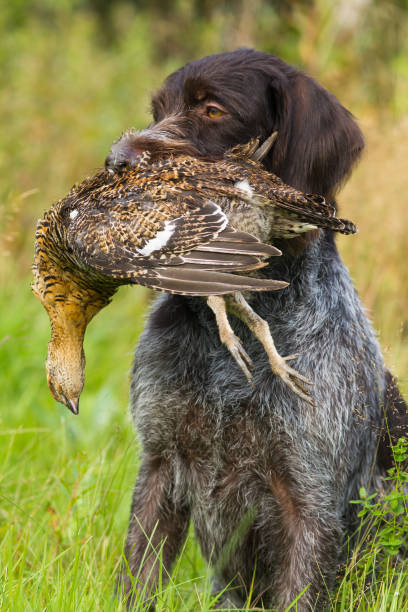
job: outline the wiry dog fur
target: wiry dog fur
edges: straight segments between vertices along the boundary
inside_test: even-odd
[[[158,581],[157,549],[163,544],[163,561],[168,572],[184,541],[191,517],[204,556],[213,565],[217,589],[229,588],[219,605],[243,606],[253,578],[253,604],[284,609],[306,587],[297,610],[324,609],[336,574],[343,535],[356,527],[356,507],[348,502],[359,497],[359,487],[375,490],[390,456],[384,443],[381,464],[375,459],[386,390],[385,370],[378,343],[329,232],[321,231],[277,244],[284,256],[272,260],[265,274],[291,283],[285,291],[254,294],[252,307],[270,326],[280,354],[300,353],[295,367],[314,382],[315,409],[301,400],[271,373],[264,351],[245,326],[233,319],[233,326],[255,364],[253,389],[220,341],[213,314],[202,300],[162,294],[155,304],[136,351],[131,384],[132,413],[143,447],[142,462],[134,493],[126,551],[130,570],[148,598]],[[162,151],[181,150],[218,157],[228,148],[256,136],[263,140],[277,129],[279,137],[264,164],[286,182],[306,192],[321,193],[331,201],[363,149],[363,138],[351,114],[330,94],[309,77],[270,54],[244,50],[207,57],[191,63],[171,75],[153,100],[154,123],[140,136],[128,132],[114,147],[110,164],[131,163],[145,147],[157,155]],[[215,105],[222,109],[223,115],[210,119],[207,106]],[[124,586],[129,593],[132,584],[127,576]],[[402,402],[394,383],[394,396]]]

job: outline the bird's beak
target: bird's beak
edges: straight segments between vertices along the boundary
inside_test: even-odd
[[[79,413],[79,398],[75,400],[65,398],[66,400],[66,405],[69,409],[74,415],[78,415]]]

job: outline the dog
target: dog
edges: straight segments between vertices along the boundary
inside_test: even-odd
[[[253,388],[249,385],[225,347],[219,342],[214,315],[200,299],[164,294],[156,300],[136,351],[131,378],[131,413],[144,450],[134,492],[125,554],[128,563],[122,577],[130,608],[135,604],[130,573],[148,602],[159,582],[158,550],[162,547],[162,560],[167,573],[183,545],[191,519],[204,556],[214,569],[214,593],[220,592],[219,607],[243,607],[252,588],[252,605],[283,610],[301,593],[297,610],[325,610],[341,557],[342,541],[358,526],[357,507],[348,502],[358,498],[362,485],[371,493],[381,486],[381,478],[392,463],[391,438],[383,432],[384,409],[404,429],[407,409],[394,380],[385,368],[378,342],[337,250],[332,232],[314,229],[300,237],[275,243],[284,255],[271,261],[264,274],[290,283],[283,291],[252,295],[252,308],[269,323],[280,354],[299,354],[295,367],[313,381],[314,408],[294,394],[273,374],[259,344],[236,318],[232,323],[255,365]],[[133,140],[128,133],[113,146],[107,165],[132,165],[145,148],[153,155],[160,149],[218,158],[229,148],[257,136],[262,142],[275,130],[279,134],[263,165],[291,185],[307,193],[319,193],[332,202],[365,147],[362,135],[352,115],[333,96],[309,76],[272,55],[247,48],[195,60],[170,75],[152,100],[154,123]]]

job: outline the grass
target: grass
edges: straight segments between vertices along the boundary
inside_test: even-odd
[[[57,611],[124,610],[123,604],[115,597],[114,587],[127,527],[130,500],[138,462],[138,447],[128,413],[128,375],[134,350],[152,294],[142,289],[121,289],[111,305],[100,313],[88,329],[84,345],[87,357],[86,382],[78,419],[53,401],[46,385],[44,363],[50,331],[46,314],[29,290],[35,219],[78,180],[100,165],[112,142],[126,126],[147,124],[149,94],[169,71],[185,61],[172,55],[158,62],[153,50],[148,16],[143,11],[136,16],[123,6],[114,16],[118,36],[113,47],[105,44],[91,11],[64,13],[50,25],[46,18],[31,18],[24,27],[10,29],[0,20],[0,59],[7,58],[0,75],[0,209],[0,508],[0,609],[5,610]],[[406,109],[406,81],[397,81],[395,90],[405,94],[392,101],[392,113],[379,115],[367,103],[369,96],[359,80],[358,61],[351,65],[355,45],[374,40],[360,33],[349,43],[345,55],[339,58],[341,37],[336,20],[328,21],[326,0],[319,0],[320,13],[295,13],[291,36],[270,37],[264,21],[258,32],[262,40],[284,40],[282,56],[305,65],[357,113],[367,139],[367,153],[339,198],[342,214],[356,221],[361,229],[357,236],[338,239],[340,249],[379,335],[387,363],[399,377],[402,390],[408,394],[408,268],[405,261],[408,180],[405,168],[408,151],[408,124],[401,109]],[[385,537],[378,525],[369,539],[363,526],[360,545],[349,561],[332,599],[332,610],[384,611],[408,609],[407,569],[386,553]],[[191,532],[168,586],[159,593],[159,611],[209,610],[211,603],[210,576]],[[214,27],[207,23],[193,52],[198,55],[223,49],[222,30],[234,31],[231,14]],[[255,12],[249,20],[240,19],[241,37],[230,44],[257,44]],[[258,3],[272,27],[282,28],[268,4]],[[398,74],[408,72],[402,55],[393,64]],[[384,500],[382,514],[394,516],[390,501]],[[375,525],[376,517],[369,513],[361,518]],[[158,25],[168,33],[171,24],[162,20]],[[293,40],[304,31],[298,45]],[[263,47],[279,54],[279,48]],[[405,505],[399,517],[407,516]]]

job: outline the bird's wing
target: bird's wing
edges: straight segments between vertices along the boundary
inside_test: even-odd
[[[297,234],[317,228],[327,229],[345,234],[352,234],[357,232],[357,226],[351,221],[337,217],[334,205],[326,201],[324,197],[316,194],[306,194],[286,184],[278,177],[263,170],[242,181],[236,182],[233,189],[220,187],[217,190],[218,195],[231,198],[239,197],[255,207],[268,207],[271,212],[271,230],[271,237],[283,237],[290,233]]]
[[[286,184],[277,176],[266,171],[259,163],[243,158],[232,163],[229,159],[223,160],[218,164],[210,162],[193,167],[187,166],[178,169],[179,175],[183,172],[189,179],[185,184],[190,184],[194,180],[195,193],[219,198],[226,198],[231,201],[244,201],[254,208],[264,207],[269,208],[271,224],[271,237],[292,237],[297,234],[302,233],[311,229],[322,228],[346,234],[357,233],[357,226],[349,220],[336,217],[336,209],[334,205],[326,201],[324,197],[316,194],[306,194],[293,187]],[[180,181],[179,188],[184,187]]]
[[[323,196],[312,194],[305,194],[289,186],[283,184],[271,189],[268,198],[276,204],[278,214],[288,218],[297,219],[301,222],[312,224],[319,228],[328,229],[345,234],[356,233],[357,229],[356,225],[349,220],[336,217],[336,210],[333,204],[327,202]]]
[[[283,288],[288,283],[233,275],[231,271],[253,270],[263,266],[265,257],[281,254],[275,247],[263,244],[246,232],[237,232],[228,225],[228,220],[219,206],[211,200],[201,200],[196,196],[188,208],[170,201],[154,202],[144,193],[106,202],[100,197],[92,201],[88,198],[79,204],[75,198],[68,199],[60,212],[60,218],[75,260],[122,282],[143,284],[151,287],[183,294],[200,295],[220,294],[247,289],[269,290]]]
[[[267,199],[264,204],[274,203],[276,207],[277,220],[294,222],[299,221],[296,227],[298,231],[306,231],[307,225],[313,225],[317,228],[325,228],[345,234],[357,233],[357,226],[349,220],[336,217],[336,209],[332,204],[327,202],[323,196],[312,194],[306,194],[286,184],[277,176],[272,173],[268,173],[259,163],[254,163],[262,159],[272,146],[278,134],[274,131],[260,147],[258,139],[254,139],[244,145],[238,145],[226,153],[224,157],[227,161],[232,159],[245,166],[247,170],[256,183],[255,194],[255,200],[258,193],[262,193]],[[279,223],[278,226],[272,235],[279,235]]]

